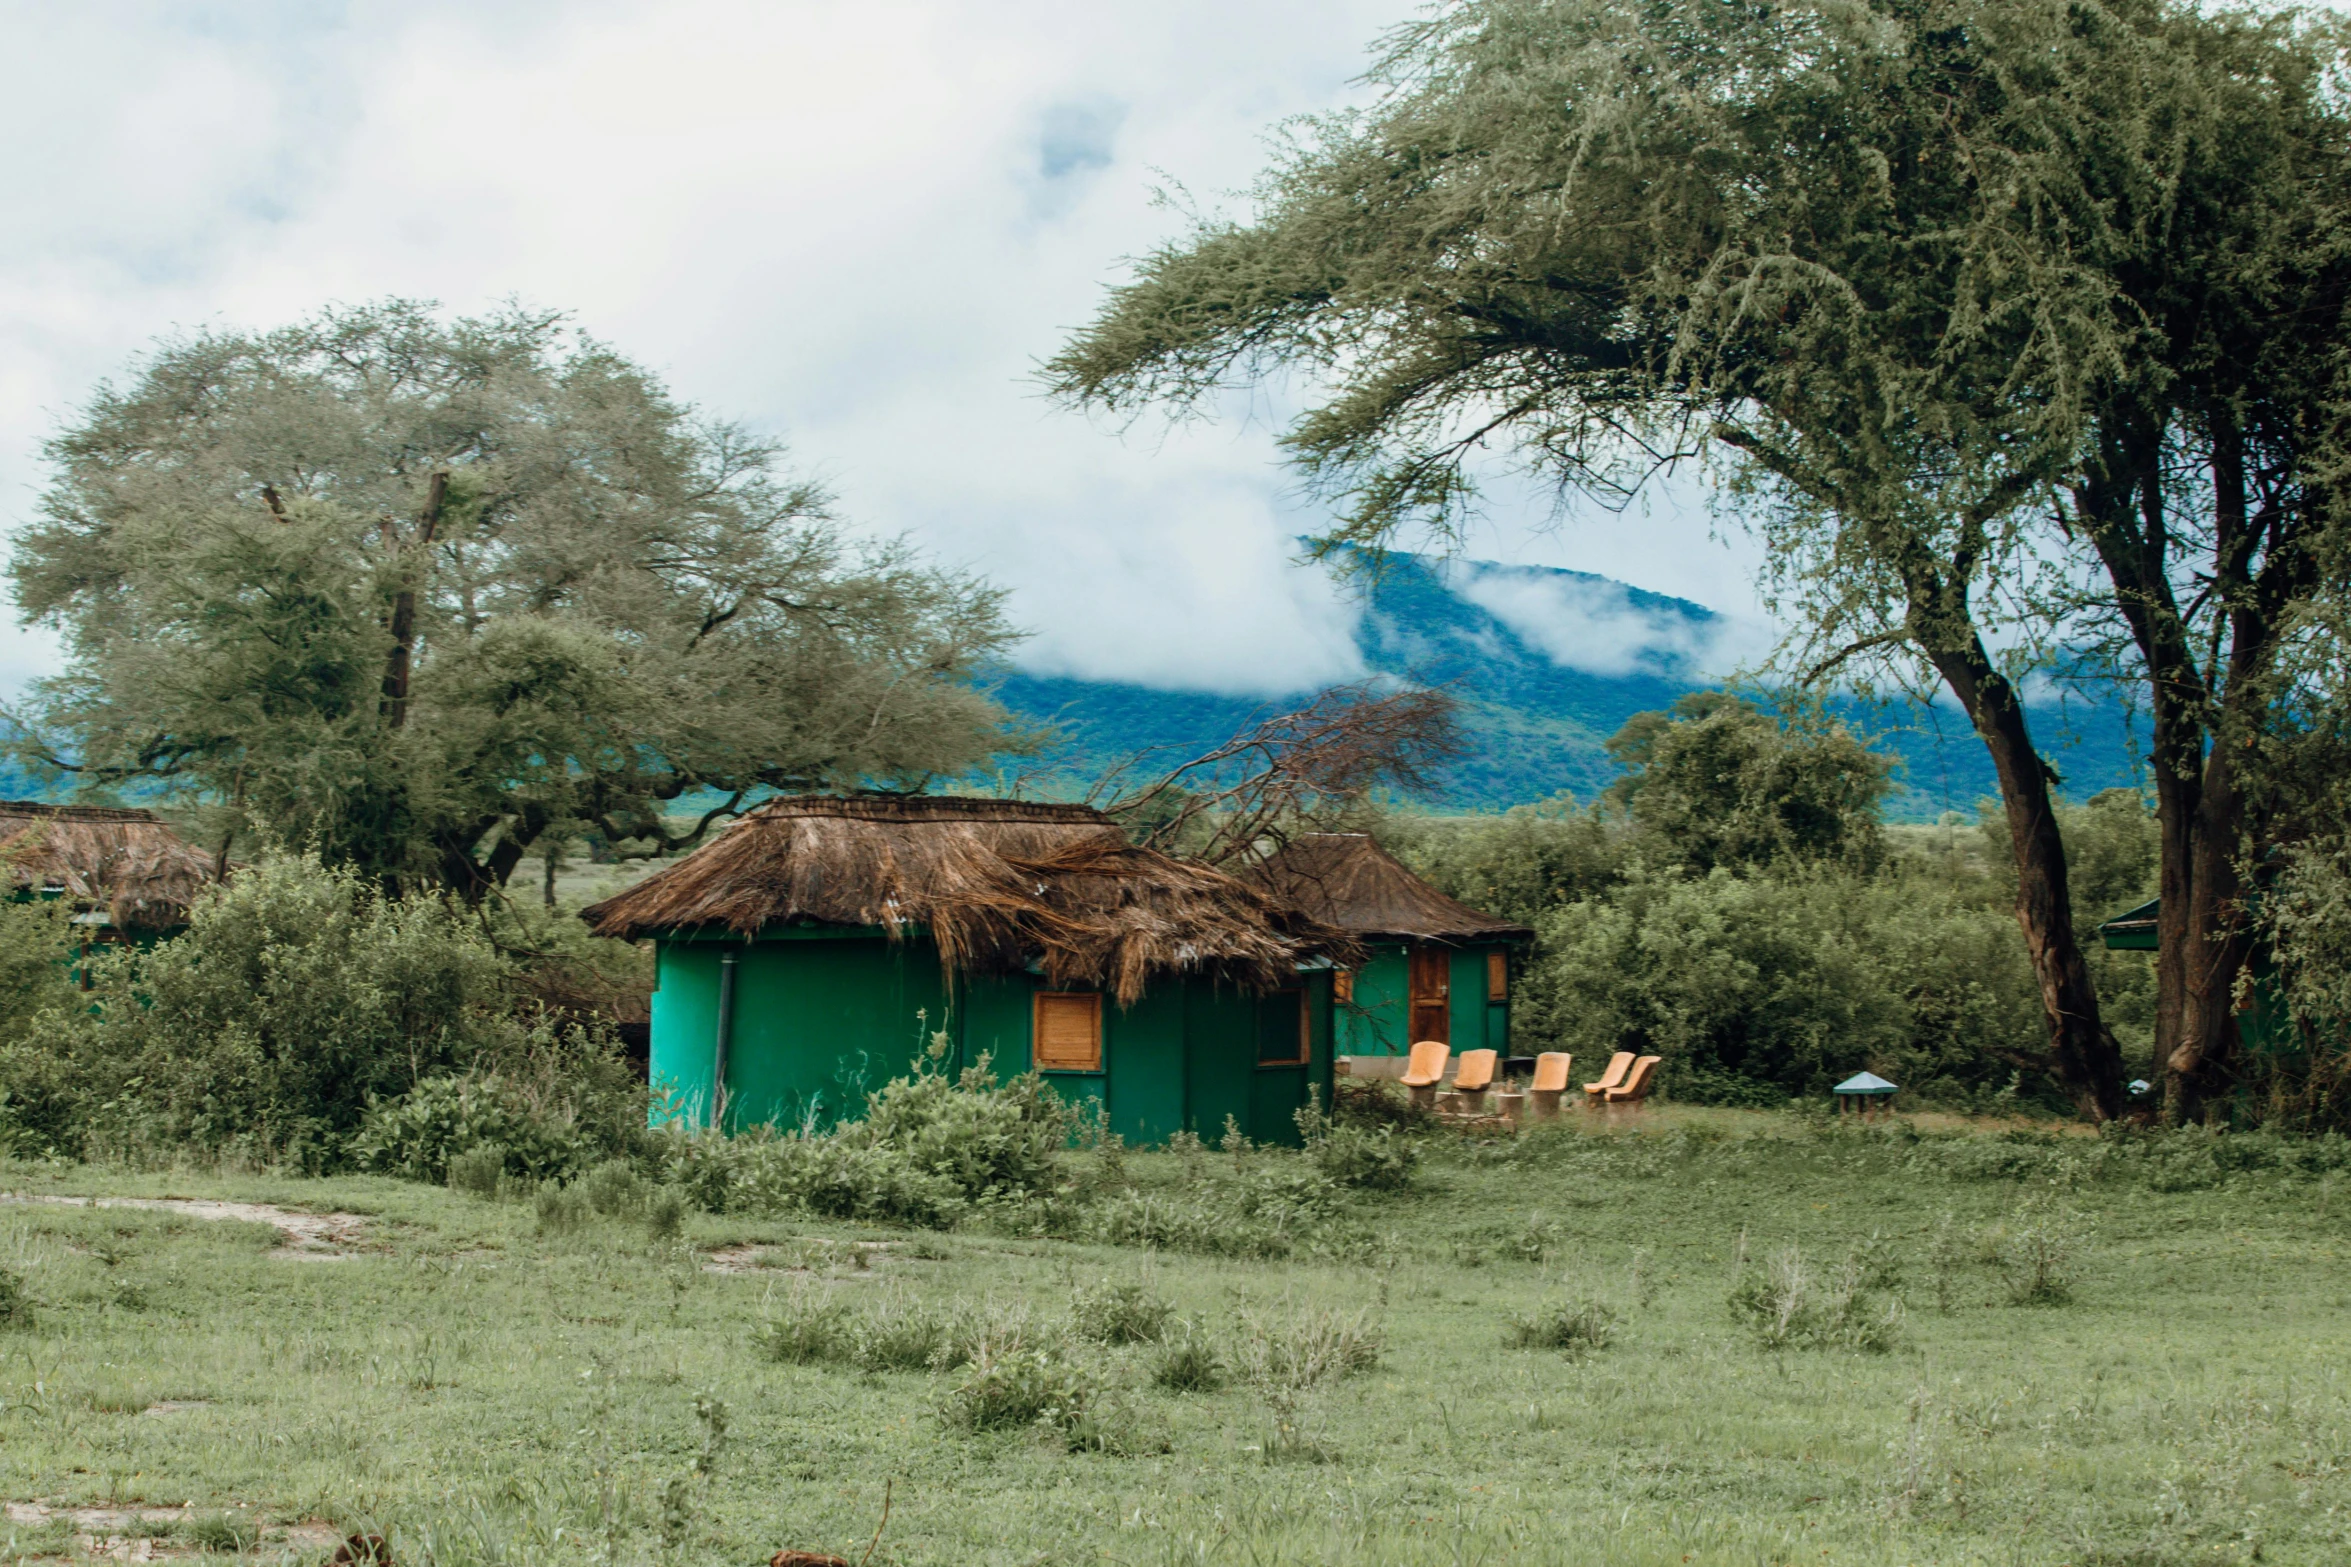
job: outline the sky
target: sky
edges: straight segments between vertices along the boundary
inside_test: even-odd
[[[1221,419],[1114,427],[1041,398],[1034,367],[1090,316],[1131,258],[1182,231],[1160,190],[1238,214],[1280,121],[1364,101],[1365,47],[1414,9],[1398,0],[1165,0],[1161,2],[644,0],[158,3],[0,0],[0,55],[16,67],[0,104],[0,245],[0,527],[31,517],[44,477],[39,448],[99,382],[172,331],[278,325],[330,305],[400,295],[473,311],[509,298],[572,311],[580,327],[657,372],[684,401],[785,439],[861,528],[912,537],[937,559],[1005,585],[1035,672],[1238,693],[1294,690],[1354,674],[1355,599],[1318,569],[1296,565],[1296,538],[1321,522],[1277,462],[1278,401],[1238,400]],[[1714,541],[1697,491],[1681,484],[1630,514],[1554,518],[1541,495],[1503,496],[1465,552],[1505,564],[1567,566],[1708,605],[1755,629],[1752,547]],[[1562,661],[1609,669],[1654,622],[1589,594],[1470,573],[1465,579]],[[53,638],[10,617],[0,633],[0,692],[59,666]]]

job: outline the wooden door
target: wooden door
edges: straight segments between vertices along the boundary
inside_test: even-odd
[[[1449,1043],[1449,984],[1452,953],[1447,947],[1416,944],[1409,953],[1409,1034],[1407,1043],[1430,1041]]]

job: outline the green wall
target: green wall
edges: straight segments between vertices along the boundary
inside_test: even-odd
[[[951,1071],[986,1058],[999,1079],[1029,1070],[1033,998],[1044,982],[1027,974],[969,979],[948,996],[933,945],[920,938],[894,944],[875,931],[794,930],[753,940],[690,937],[659,941],[651,1033],[651,1078],[657,1093],[668,1090],[654,1117],[704,1125],[709,1114],[722,958],[732,953],[737,977],[728,1062],[728,1127],[825,1125],[858,1109],[866,1093],[913,1069],[932,1029],[951,1035]],[[1331,979],[1325,972],[1302,974],[1312,1046],[1306,1066],[1258,1066],[1259,1002],[1253,995],[1188,977],[1158,981],[1131,1009],[1105,1004],[1103,1070],[1045,1074],[1067,1102],[1105,1105],[1112,1129],[1133,1144],[1152,1144],[1188,1127],[1213,1141],[1230,1115],[1254,1141],[1297,1141],[1294,1114],[1314,1086],[1328,1096],[1331,1072]]]
[[[1370,947],[1366,963],[1356,974],[1353,1004],[1337,1007],[1338,1054],[1348,1055],[1399,1055],[1409,1053],[1409,951],[1402,943]],[[1450,1044],[1455,1054],[1489,1047],[1507,1055],[1510,1050],[1509,1002],[1489,1003],[1486,999],[1486,963],[1489,952],[1513,950],[1506,945],[1476,944],[1451,949],[1449,999]],[[1514,962],[1511,981],[1515,987],[1520,973]]]

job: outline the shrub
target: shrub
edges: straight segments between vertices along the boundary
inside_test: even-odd
[[[828,1295],[796,1286],[779,1305],[773,1303],[753,1331],[754,1348],[765,1358],[783,1364],[816,1364],[837,1358],[847,1338],[847,1312]]]
[[[1213,1345],[1193,1323],[1185,1321],[1162,1338],[1162,1348],[1152,1364],[1151,1373],[1153,1384],[1167,1391],[1177,1393],[1206,1393],[1215,1391],[1223,1385],[1227,1367]]]
[[[1336,1127],[1393,1128],[1402,1131],[1429,1130],[1440,1124],[1433,1107],[1417,1101],[1401,1086],[1385,1079],[1346,1077],[1335,1079],[1330,1119]]]
[[[1237,1319],[1238,1348],[1233,1359],[1240,1378],[1262,1388],[1303,1390],[1377,1367],[1384,1349],[1384,1337],[1367,1312],[1345,1313],[1325,1307],[1284,1316],[1244,1310]]]
[[[849,1318],[844,1348],[849,1363],[865,1371],[921,1371],[949,1369],[968,1358],[968,1347],[947,1318],[922,1303],[893,1290],[864,1312]]]
[[[532,1096],[523,1085],[491,1072],[429,1078],[399,1097],[372,1105],[361,1131],[350,1143],[351,1158],[362,1168],[419,1180],[446,1180],[451,1161],[475,1149],[491,1145],[501,1150],[503,1172],[531,1180],[571,1176],[611,1144],[605,1130],[585,1125],[571,1105]],[[595,1048],[580,1040],[575,1047],[584,1052]]]
[[[265,860],[202,895],[183,934],[146,952],[123,951],[93,963],[90,1005],[56,1014],[53,1045],[74,1079],[87,1132],[102,1120],[146,1140],[212,1149],[243,1147],[310,1165],[334,1165],[373,1101],[398,1097],[424,1078],[461,1069],[518,1043],[519,1030],[506,1014],[506,966],[478,929],[439,898],[385,898],[355,874],[305,857]]]
[[[2012,1225],[1996,1228],[1985,1235],[1985,1253],[2001,1276],[2009,1303],[2022,1306],[2056,1306],[2071,1303],[2078,1280],[2078,1258],[2087,1234],[2076,1217],[2043,1208],[2027,1208]]]
[[[686,1204],[683,1196],[675,1186],[664,1186],[656,1191],[646,1206],[646,1227],[649,1240],[658,1243],[674,1240],[682,1232],[686,1215]]]
[[[1571,1301],[1551,1302],[1510,1318],[1505,1340],[1515,1348],[1560,1350],[1577,1359],[1606,1347],[1613,1336],[1618,1320],[1615,1310],[1588,1297]]]
[[[1343,1187],[1388,1191],[1402,1190],[1410,1187],[1418,1158],[1418,1148],[1391,1127],[1373,1128],[1334,1124],[1308,1145],[1308,1155],[1315,1169],[1327,1179]]]
[[[34,1306],[23,1276],[12,1269],[0,1267],[0,1329],[30,1328],[35,1322]]]
[[[1729,1298],[1733,1316],[1751,1328],[1761,1346],[1772,1350],[1791,1347],[1838,1348],[1867,1353],[1886,1353],[1898,1344],[1903,1317],[1901,1301],[1887,1293],[1884,1266],[1868,1246],[1856,1248],[1839,1267],[1823,1275],[1807,1262],[1800,1249],[1792,1246],[1774,1255],[1762,1270],[1745,1272]]]
[[[598,1165],[581,1178],[580,1189],[590,1208],[604,1217],[619,1217],[635,1213],[643,1204],[643,1184],[630,1163],[624,1159],[610,1159]]]
[[[1073,1322],[1080,1337],[1102,1344],[1123,1345],[1155,1342],[1163,1336],[1173,1315],[1173,1307],[1138,1284],[1106,1282],[1077,1290],[1073,1302]]]
[[[585,1196],[577,1185],[567,1186],[552,1179],[541,1184],[535,1202],[538,1232],[542,1235],[562,1236],[575,1233],[587,1223],[591,1210]]]
[[[487,1200],[498,1198],[507,1165],[507,1151],[502,1143],[481,1143],[449,1158],[445,1176],[449,1187]]]
[[[1085,1421],[1101,1389],[1089,1372],[1018,1329],[983,1332],[972,1344],[968,1370],[943,1399],[940,1413],[951,1428],[970,1433],[1035,1426],[1050,1428],[1066,1435]]]

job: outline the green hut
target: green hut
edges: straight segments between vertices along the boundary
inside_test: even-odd
[[[81,934],[76,953],[76,976],[88,987],[80,960],[102,945],[150,946],[184,928],[191,904],[220,871],[219,860],[180,839],[159,817],[144,809],[61,805],[30,801],[0,801],[0,865],[5,865],[14,898],[66,900],[74,907],[73,922]]]
[[[1531,928],[1487,915],[1450,898],[1419,878],[1365,834],[1319,833],[1300,836],[1250,872],[1260,886],[1354,938],[1365,950],[1364,960],[1336,981],[1335,1052],[1347,1056],[1405,1055],[1417,1040],[1443,1041],[1459,1052],[1485,1047],[1510,1054],[1510,997],[1516,963],[1533,934]]]
[[[655,942],[658,980],[651,1004],[650,1075],[671,1116],[728,1127],[822,1125],[861,1106],[865,1092],[911,1070],[940,1035],[951,1071],[986,1060],[999,1077],[1036,1069],[1073,1103],[1101,1102],[1113,1129],[1133,1143],[1155,1143],[1185,1128],[1214,1138],[1230,1119],[1255,1140],[1296,1140],[1294,1114],[1314,1087],[1329,1092],[1334,964],[1356,957],[1347,938],[1238,878],[1133,846],[1111,820],[1086,806],[928,796],[778,799],[751,813],[698,852],[582,913],[599,934]]]
[[[2304,1042],[2294,1024],[2280,987],[2274,954],[2265,941],[2255,943],[2249,964],[2252,980],[2238,1013],[2239,1037],[2244,1048],[2253,1055],[2292,1055],[2304,1050]],[[2158,926],[2160,899],[2154,899],[2118,914],[2096,927],[2103,943],[2109,950],[2157,951],[2159,946]]]

